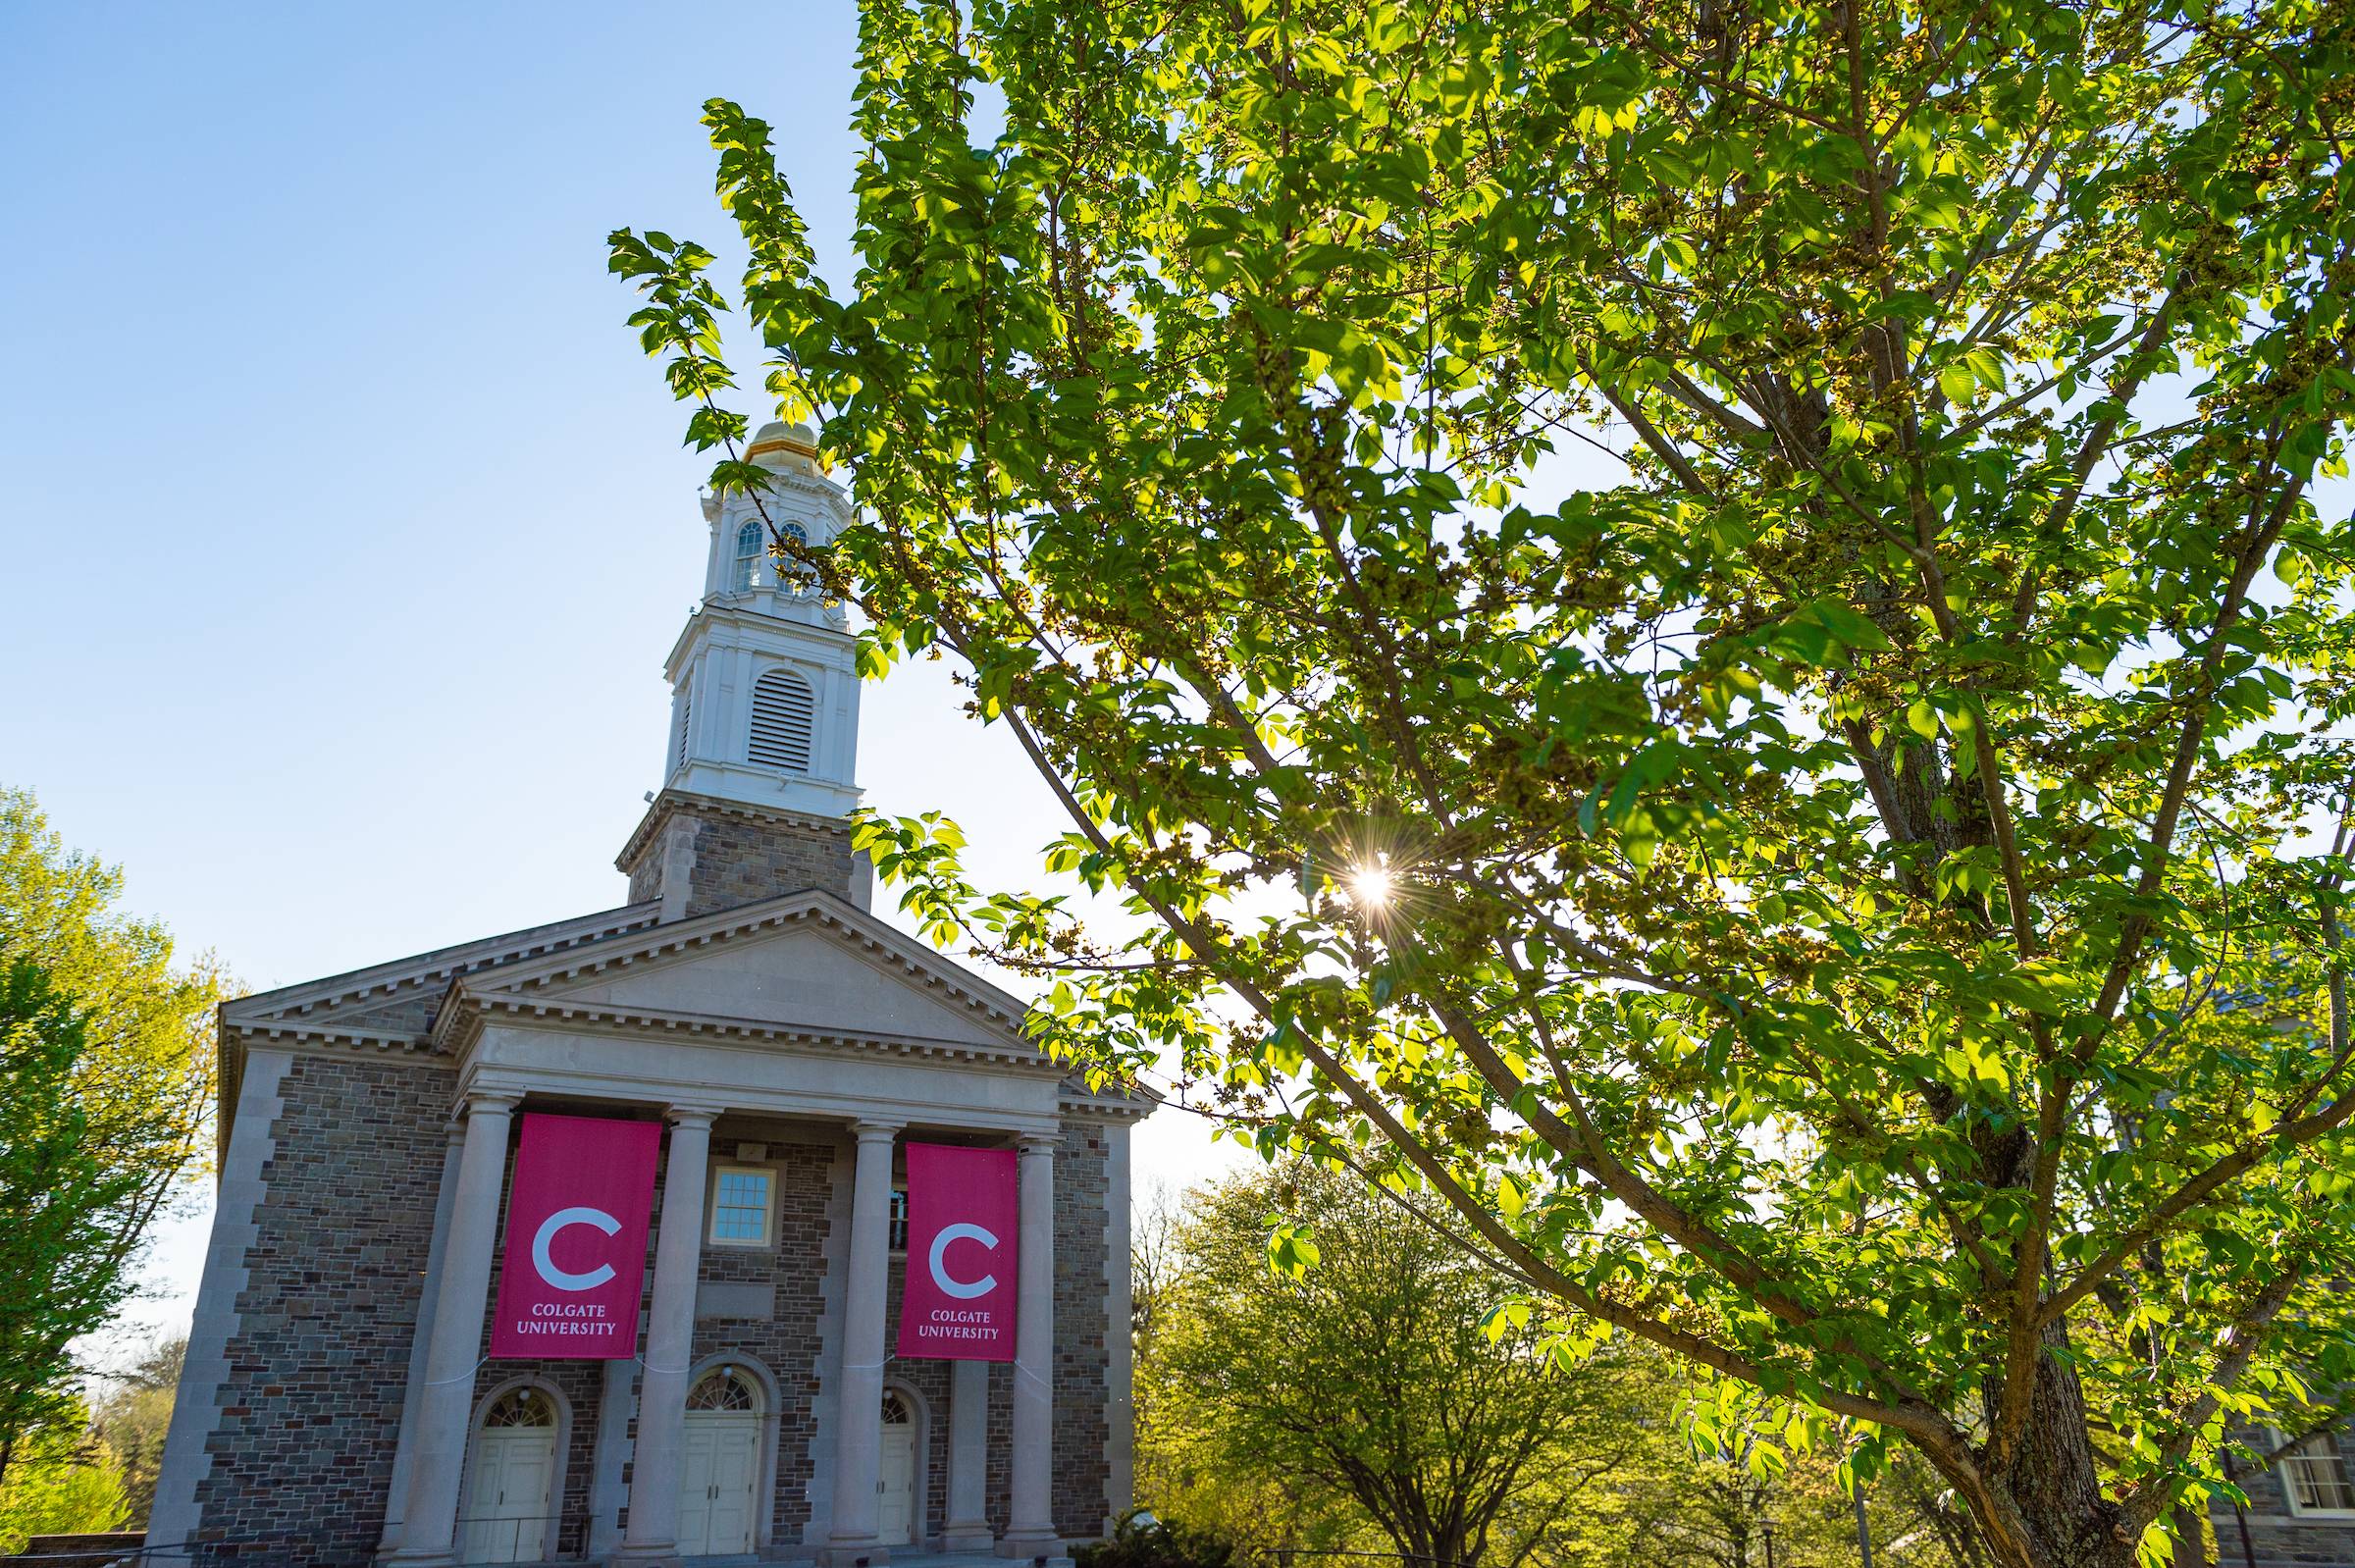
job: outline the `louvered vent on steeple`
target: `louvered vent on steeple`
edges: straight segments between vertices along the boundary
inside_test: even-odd
[[[687,764],[692,704],[692,683],[683,683],[678,692],[676,728],[672,768],[675,773]]]
[[[755,685],[748,756],[755,764],[775,767],[788,772],[807,773],[811,767],[814,706],[813,690],[801,676],[787,670],[771,670],[760,677]]]

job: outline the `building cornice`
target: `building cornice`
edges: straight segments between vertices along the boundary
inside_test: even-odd
[[[419,1033],[339,1025],[328,1021],[313,1023],[264,1021],[239,1025],[223,1035],[223,1051],[259,1049],[301,1049],[317,1054],[355,1054],[371,1056],[431,1057],[437,1054],[429,1036]]]
[[[861,1054],[989,1066],[1027,1076],[1060,1077],[1065,1069],[1034,1049],[985,1045],[969,1041],[773,1022],[647,1007],[498,995],[468,994],[456,997],[437,1023],[433,1036],[437,1054],[464,1059],[492,1023],[571,1033],[688,1036],[723,1046],[787,1047],[826,1054],[852,1050]]]
[[[665,677],[676,684],[682,664],[695,642],[717,625],[729,625],[773,641],[767,645],[780,655],[791,656],[797,652],[792,644],[803,639],[830,639],[842,646],[837,652],[845,654],[856,640],[847,629],[822,611],[816,621],[779,615],[753,607],[751,601],[771,596],[766,589],[706,599],[693,608],[662,663]]]
[[[852,515],[853,509],[844,487],[821,474],[808,473],[789,468],[763,466],[770,477],[761,487],[764,491],[781,494],[800,493],[820,498],[846,519]]]
[[[223,1027],[248,1031],[425,986],[443,984],[459,975],[542,956],[656,925],[661,906],[648,902],[435,950],[296,985],[244,996],[221,1005]]]
[[[668,815],[683,810],[703,814],[732,816],[754,821],[793,826],[801,830],[848,841],[854,825],[843,819],[714,797],[667,787],[659,792],[626,841],[615,862],[616,868],[628,872]]]
[[[1128,1124],[1141,1121],[1159,1108],[1161,1097],[1140,1085],[1132,1092],[1116,1097],[1103,1096],[1082,1091],[1066,1090],[1058,1097],[1059,1114],[1071,1117]]]

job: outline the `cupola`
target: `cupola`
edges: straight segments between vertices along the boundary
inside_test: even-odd
[[[844,606],[827,599],[806,566],[770,548],[779,537],[804,549],[824,550],[852,519],[848,496],[821,470],[814,434],[806,426],[771,423],[759,430],[746,453],[770,474],[759,496],[704,497],[707,549],[704,593],[665,662],[674,697],[658,793],[615,863],[629,878],[632,903],[660,900],[666,921],[815,887],[866,907],[870,884],[868,866],[851,848],[848,815],[860,799],[856,776],[860,685]]]

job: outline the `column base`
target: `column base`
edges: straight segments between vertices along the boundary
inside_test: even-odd
[[[625,1542],[606,1560],[611,1568],[679,1568],[683,1560],[675,1543],[666,1543],[632,1545]]]
[[[880,1544],[871,1538],[862,1540],[835,1538],[819,1550],[816,1557],[818,1568],[858,1568],[863,1562],[869,1568],[886,1568],[890,1561],[891,1548]]]
[[[380,1568],[452,1568],[457,1560],[454,1548],[432,1550],[404,1546],[386,1551],[380,1549],[373,1560]]]
[[[996,1553],[999,1557],[1020,1559],[1058,1558],[1065,1555],[1062,1539],[1050,1530],[1028,1530],[1015,1529],[997,1542]]]
[[[968,1553],[986,1554],[993,1552],[997,1542],[986,1522],[968,1523],[952,1523],[945,1528],[940,1541],[940,1549],[943,1553],[954,1554]]]

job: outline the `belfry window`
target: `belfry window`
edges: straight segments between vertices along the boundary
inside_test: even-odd
[[[793,671],[773,669],[759,677],[754,688],[748,757],[753,763],[795,773],[811,771],[815,698],[809,683]]]
[[[797,594],[807,592],[815,586],[814,579],[805,564],[789,556],[780,561],[778,568],[780,585]],[[810,544],[807,532],[800,523],[788,522],[780,526],[779,533],[793,547],[806,549]]]
[[[761,557],[766,552],[761,526],[758,521],[747,521],[738,529],[732,586],[737,591],[749,591],[759,587]]]

